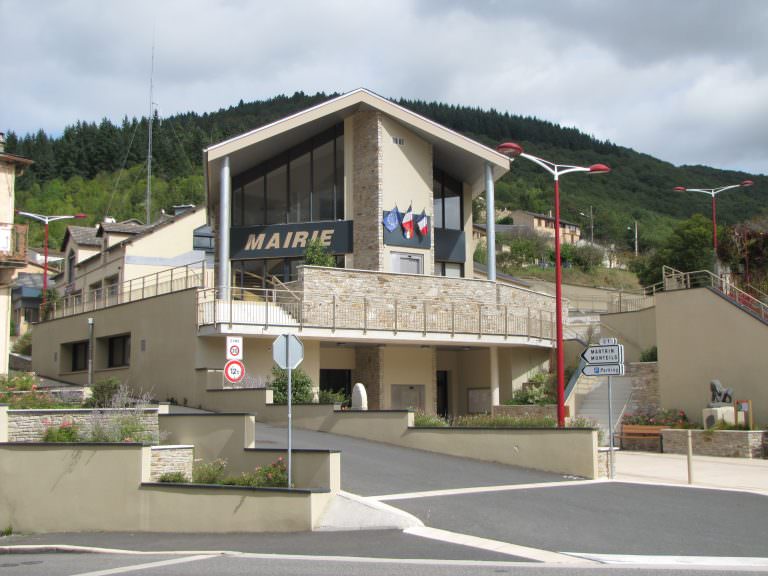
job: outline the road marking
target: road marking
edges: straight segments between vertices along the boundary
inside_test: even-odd
[[[610,482],[606,479],[597,479],[595,480],[582,480],[540,483],[519,484],[492,486],[487,486],[453,489],[449,489],[393,494],[389,494],[369,497],[370,499],[377,500],[381,502],[387,501],[449,496],[519,490],[550,488],[556,488],[572,486],[582,486]]]
[[[106,576],[150,569],[171,565],[187,563],[216,557],[216,555],[200,555],[180,558],[174,558],[166,560],[116,568],[76,574],[72,576]]]
[[[637,565],[694,566],[721,567],[768,567],[768,558],[754,557],[687,556],[641,555],[599,554],[568,552],[563,552],[563,554],[584,558],[607,564]]]
[[[462,545],[484,550],[523,558],[539,562],[577,564],[593,564],[596,562],[586,558],[580,558],[576,560],[576,555],[567,555],[540,549],[517,545],[495,540],[428,527],[414,527],[405,529],[404,533],[449,543]]]

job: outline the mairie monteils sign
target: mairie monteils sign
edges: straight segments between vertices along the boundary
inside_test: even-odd
[[[304,254],[308,243],[315,239],[328,248],[332,254],[343,254],[352,252],[353,234],[352,220],[319,222],[243,227],[235,227],[230,229],[230,259],[239,259],[300,257]]]

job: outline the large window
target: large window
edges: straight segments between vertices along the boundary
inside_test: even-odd
[[[436,168],[434,172],[433,189],[433,201],[434,227],[456,230],[463,230],[463,214],[462,187],[461,183],[444,172]]]
[[[122,335],[109,338],[108,341],[108,368],[127,366],[130,364],[130,335]]]
[[[72,372],[83,371],[87,369],[88,361],[88,341],[83,341],[81,342],[76,342],[71,345],[71,359],[72,357],[71,368]]]
[[[232,205],[231,221],[233,226],[247,226],[344,219],[344,179],[343,123],[233,178]]]

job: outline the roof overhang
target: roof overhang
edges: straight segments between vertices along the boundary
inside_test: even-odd
[[[470,185],[474,196],[485,189],[485,166],[490,163],[495,181],[509,170],[510,159],[494,150],[371,92],[361,88],[264,126],[211,146],[203,151],[205,178],[209,207],[215,206],[218,202],[221,165],[225,157],[230,157],[230,174],[234,176],[267,160],[282,152],[339,123],[359,110],[376,110],[392,118],[432,144],[436,166],[450,167],[451,175]]]

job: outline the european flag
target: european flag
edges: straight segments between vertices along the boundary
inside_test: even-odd
[[[384,216],[383,223],[385,227],[389,232],[393,232],[400,224],[400,214],[396,205],[395,205],[394,209],[390,211]]]

